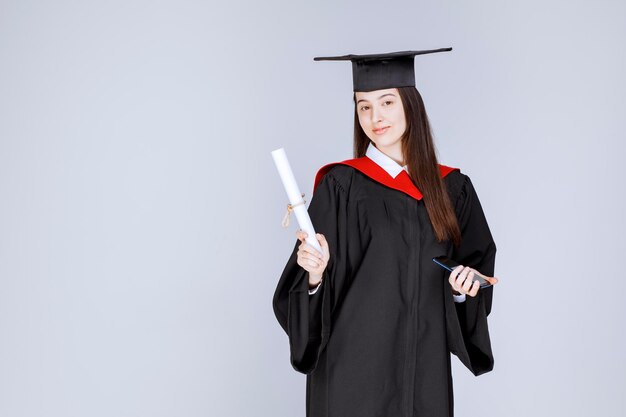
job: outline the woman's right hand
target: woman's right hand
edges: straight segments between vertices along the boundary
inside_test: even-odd
[[[312,287],[316,286],[321,280],[325,269],[330,258],[329,246],[323,234],[317,233],[316,235],[319,243],[322,249],[322,253],[321,253],[306,242],[305,240],[308,235],[305,231],[299,230],[296,233],[297,238],[301,241],[297,255],[297,263],[309,273],[309,286]]]

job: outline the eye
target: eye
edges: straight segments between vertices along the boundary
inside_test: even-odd
[[[363,105],[365,106],[361,106],[360,110],[363,111],[367,110],[368,108],[369,110],[369,106]]]
[[[394,104],[393,103],[393,101],[389,100],[388,100],[383,103],[386,105]]]

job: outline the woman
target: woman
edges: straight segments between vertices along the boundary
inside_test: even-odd
[[[289,337],[292,367],[307,375],[307,416],[370,417],[453,416],[453,399],[450,352],[454,353],[475,376],[491,371],[493,364],[487,321],[491,309],[493,286],[479,289],[478,281],[472,281],[476,271],[488,276],[493,276],[496,249],[479,201],[469,177],[458,169],[438,164],[425,108],[414,81],[413,59],[416,55],[451,50],[447,49],[399,52],[387,54],[317,58],[352,61],[355,109],[354,159],[326,165],[317,172],[313,197],[308,208],[323,254],[304,242],[305,232],[297,231],[298,241],[280,278],[273,301],[276,317]],[[431,260],[442,254],[462,264],[449,274]]]

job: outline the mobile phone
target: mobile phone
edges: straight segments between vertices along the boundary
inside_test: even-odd
[[[445,256],[440,256],[432,258],[435,263],[447,270],[451,272],[461,264]],[[492,285],[483,278],[483,276],[475,273],[474,278],[479,281],[481,289]]]

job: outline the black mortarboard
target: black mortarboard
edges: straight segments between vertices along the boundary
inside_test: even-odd
[[[352,63],[353,77],[353,90],[364,92],[382,89],[411,86],[415,86],[414,56],[425,54],[448,51],[452,51],[452,47],[429,50],[413,51],[403,51],[379,54],[359,55],[347,55],[331,57],[315,57],[314,61],[327,60],[350,60]]]

